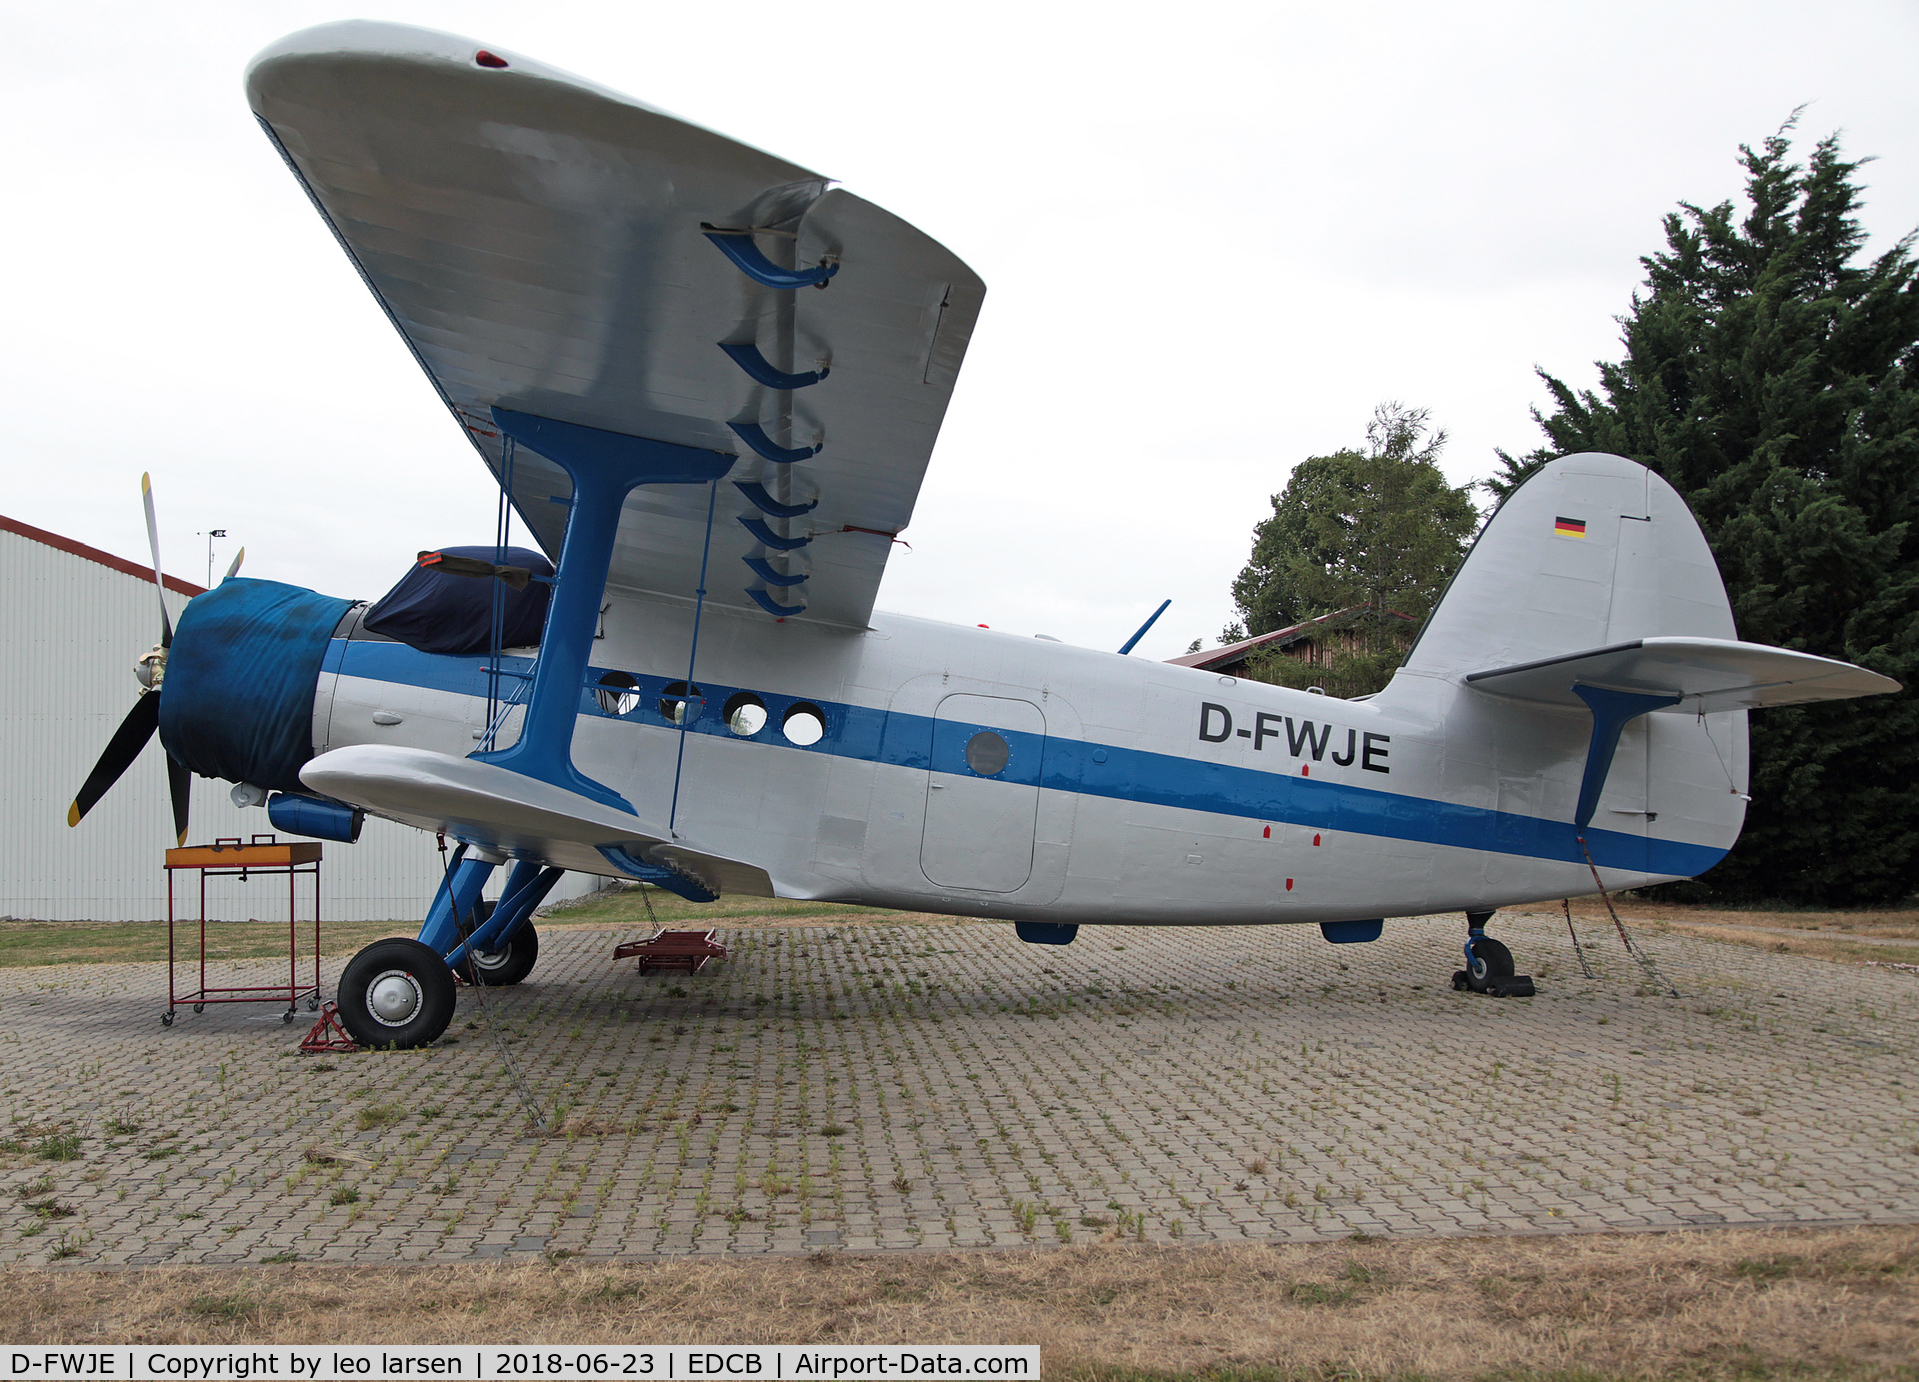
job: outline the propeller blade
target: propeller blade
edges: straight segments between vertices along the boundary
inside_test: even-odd
[[[106,748],[71,804],[68,815],[68,826],[77,826],[81,820],[104,795],[138,756],[157,729],[159,714],[159,694],[144,690],[110,740]]]
[[[184,846],[188,834],[191,785],[191,774],[187,766],[168,754],[167,759],[169,790],[177,846]]]
[[[246,550],[243,545],[236,554],[222,580],[230,579],[236,575],[244,559]]]
[[[162,572],[155,510],[149,474],[143,473],[141,482],[146,523],[153,563],[157,595],[159,599],[162,619],[162,636],[159,646],[170,649],[173,630],[165,601],[164,576]]]

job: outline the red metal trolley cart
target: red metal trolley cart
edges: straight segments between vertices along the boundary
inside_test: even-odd
[[[288,1007],[281,1021],[290,1024],[303,997],[310,1011],[318,1009],[320,998],[320,843],[308,841],[281,843],[274,834],[254,835],[249,842],[223,837],[208,845],[167,849],[169,956],[169,1004],[160,1021],[171,1027],[177,1006],[191,1004],[197,1014],[209,1003],[284,1002]],[[285,984],[209,988],[206,974],[207,877],[285,877],[287,881],[289,968]],[[174,872],[188,869],[199,873],[199,987],[192,992],[180,993],[176,977]],[[296,887],[301,876],[310,876],[313,883],[312,982],[299,983],[299,948]]]

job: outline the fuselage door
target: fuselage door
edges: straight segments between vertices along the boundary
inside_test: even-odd
[[[1013,892],[1025,884],[1031,874],[1046,724],[1042,711],[1030,701],[956,693],[941,700],[934,721],[921,856],[922,872],[934,885],[990,892]]]

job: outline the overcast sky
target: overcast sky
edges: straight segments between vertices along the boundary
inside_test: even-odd
[[[169,570],[202,580],[209,527],[248,547],[247,572],[344,595],[377,597],[424,547],[490,540],[495,493],[475,457],[251,118],[240,89],[245,62],[274,38],[315,23],[358,16],[441,28],[567,68],[827,174],[941,239],[982,274],[989,296],[912,525],[882,588],[880,607],[1115,648],[1163,597],[1175,603],[1139,652],[1168,658],[1223,625],[1253,527],[1297,460],[1359,442],[1372,406],[1388,398],[1427,408],[1452,437],[1444,462],[1456,484],[1488,474],[1495,450],[1534,447],[1535,363],[1582,385],[1617,351],[1617,325],[1673,205],[1738,194],[1737,145],[1762,139],[1802,104],[1804,143],[1838,129],[1850,155],[1874,155],[1864,216],[1876,252],[1919,224],[1919,9],[1912,1],[1488,4],[883,4],[487,3],[187,0],[178,4],[8,1],[4,118],[7,401],[0,512],[133,558],[144,554],[137,476],[153,471]]]

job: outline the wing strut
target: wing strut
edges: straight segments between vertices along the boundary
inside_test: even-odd
[[[519,741],[505,750],[483,751],[471,757],[586,796],[597,803],[632,813],[633,807],[618,793],[580,772],[571,759],[573,734],[625,495],[642,484],[716,483],[737,463],[734,455],[636,437],[495,407],[492,418],[503,433],[564,469],[573,481],[573,493],[541,647]]]

